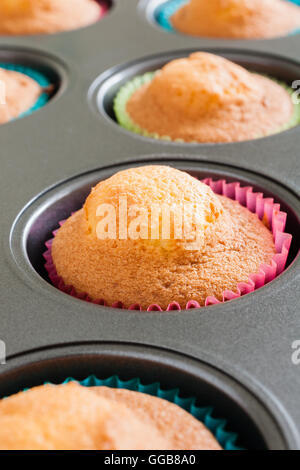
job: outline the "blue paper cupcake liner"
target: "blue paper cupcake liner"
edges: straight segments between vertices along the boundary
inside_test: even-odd
[[[189,0],[168,0],[162,4],[156,9],[155,14],[155,19],[160,26],[164,29],[170,32],[176,32],[171,22],[171,18],[176,11],[184,5],[188,3]]]
[[[203,423],[210,430],[224,450],[245,450],[237,446],[238,434],[227,430],[228,426],[227,420],[214,417],[214,409],[212,406],[204,407],[195,406],[196,398],[181,398],[179,389],[163,390],[158,382],[147,385],[143,385],[139,378],[135,378],[127,381],[123,381],[116,375],[110,377],[105,379],[99,379],[94,374],[81,381],[78,381],[71,377],[67,378],[63,383],[64,384],[71,382],[77,382],[82,385],[88,387],[103,386],[112,388],[123,389],[143,393],[160,398],[164,399],[179,406]]]
[[[189,0],[168,0],[162,4],[156,9],[155,14],[155,20],[161,27],[169,32],[175,33],[176,31],[173,26],[171,22],[171,18],[175,13],[178,9],[187,4]],[[285,0],[296,5],[300,7],[300,0]],[[289,35],[294,35],[300,33],[300,28],[288,34]]]
[[[0,68],[21,73],[25,75],[36,81],[43,89],[47,87],[52,84],[47,77],[37,70],[30,67],[25,66],[17,64],[5,63],[0,63]],[[31,114],[46,105],[50,98],[49,93],[43,92],[39,97],[35,104],[31,108],[27,110],[23,113],[19,115],[17,119],[27,116]]]

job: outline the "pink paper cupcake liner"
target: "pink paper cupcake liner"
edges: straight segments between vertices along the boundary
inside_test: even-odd
[[[276,253],[269,264],[262,264],[258,272],[249,275],[247,282],[242,282],[237,284],[236,292],[229,290],[223,291],[222,302],[213,296],[206,297],[205,307],[237,298],[247,294],[265,285],[277,277],[285,268],[289,252],[292,239],[292,235],[284,232],[287,216],[285,212],[280,211],[280,204],[274,202],[274,198],[268,198],[264,197],[263,193],[255,192],[251,186],[241,187],[239,182],[227,183],[225,179],[214,181],[210,177],[201,181],[209,186],[217,194],[222,195],[237,201],[253,213],[256,213],[260,220],[264,221],[272,232],[275,245]],[[60,290],[76,298],[96,304],[104,306],[108,306],[107,302],[103,299],[93,300],[85,293],[79,294],[73,286],[66,285],[63,280],[58,274],[54,265],[51,253],[53,238],[45,243],[47,250],[43,255],[46,261],[45,267],[53,285]],[[172,301],[168,306],[166,311],[178,311],[182,309],[177,301]],[[200,304],[194,300],[190,300],[186,305],[186,309],[201,308]],[[151,304],[146,311],[163,311],[159,304]],[[117,301],[110,306],[114,308],[126,309],[121,301]],[[130,306],[128,310],[142,310],[140,305],[137,303]],[[60,227],[66,221],[64,220],[59,222]],[[59,229],[53,232],[54,238]]]
[[[101,8],[100,13],[99,20],[103,18],[107,13],[109,9],[108,3],[106,1],[102,0],[96,0],[96,1],[99,5]]]

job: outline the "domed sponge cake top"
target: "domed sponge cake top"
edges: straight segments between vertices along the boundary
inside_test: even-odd
[[[87,388],[72,382],[64,385],[43,385],[7,398],[0,401],[0,449],[5,450],[117,450],[192,449],[220,449],[218,443],[204,425],[179,407],[160,399],[125,390],[107,389],[103,387]],[[178,429],[187,431],[180,435]]]
[[[174,111],[193,119],[203,116],[221,106],[222,108],[241,104],[250,100],[261,100],[263,92],[254,75],[238,65],[222,57],[203,52],[192,53],[188,58],[183,58],[172,61],[165,65],[162,70],[157,73],[149,85],[148,92],[151,97],[161,108],[166,115],[171,115]]]
[[[198,36],[202,36],[231,38],[268,38],[287,34],[300,27],[300,8],[285,0],[191,0],[179,10],[171,17],[171,22],[175,29],[184,33]]]
[[[135,246],[137,237],[144,247],[148,246],[157,248],[161,246],[165,249],[185,249],[188,242],[195,236],[196,230],[203,243],[209,227],[214,225],[223,213],[222,204],[210,188],[188,174],[170,167],[155,165],[150,166],[133,168],[117,173],[110,178],[99,183],[91,192],[84,205],[88,233],[93,237],[101,236],[97,228],[100,218],[96,216],[97,210],[101,213],[101,205],[105,210],[107,203],[116,208],[116,234],[114,238],[122,240],[122,233],[127,239],[127,245],[133,238]],[[145,215],[139,219],[142,223],[139,234],[135,234],[132,229],[136,227],[132,222],[133,216]],[[125,214],[119,211],[121,203],[125,202],[130,216],[121,221],[119,217]],[[170,210],[169,229],[164,225],[163,215]],[[186,230],[180,230],[179,223],[185,224]],[[183,218],[177,217],[179,212]]]
[[[102,11],[100,5],[94,0],[1,0],[0,5],[0,34],[7,35],[24,35],[52,33],[74,29],[86,26],[97,21],[100,17]]]

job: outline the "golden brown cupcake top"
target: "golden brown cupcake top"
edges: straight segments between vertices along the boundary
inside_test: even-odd
[[[107,203],[116,209],[116,229],[114,239],[122,241],[122,230],[127,236],[126,244],[135,245],[139,242],[143,249],[158,250],[185,250],[187,245],[195,237],[196,229],[200,245],[205,244],[205,238],[212,235],[216,223],[223,212],[221,203],[210,188],[184,172],[169,167],[157,165],[149,165],[145,167],[132,168],[117,173],[110,178],[99,183],[91,192],[84,205],[84,209],[88,236],[93,239],[106,237],[105,233],[99,233],[99,228],[104,229],[102,222]],[[131,215],[125,219],[126,227],[124,227],[124,220],[120,221],[120,207],[125,199],[127,210]],[[170,211],[170,228],[166,227],[163,220],[164,211]],[[139,217],[140,223],[138,227],[132,222],[137,219],[133,216]],[[181,208],[183,220],[179,217],[175,218]],[[185,223],[185,231],[177,225]]]
[[[137,126],[151,134],[157,134],[161,137],[168,136],[173,140],[181,139],[187,142],[227,142],[247,140],[263,136],[277,131],[292,119],[294,112],[294,106],[288,92],[276,82],[263,76],[250,72],[238,65],[220,56],[204,52],[192,53],[189,57],[174,60],[164,66],[161,70],[157,72],[152,80],[135,91],[127,102],[127,111],[131,119]]]
[[[215,194],[208,186],[186,173],[167,166],[154,165],[128,169],[118,173],[94,188],[82,209],[69,218],[57,232],[52,245],[52,258],[58,274],[66,284],[74,287],[78,293],[86,293],[94,300],[105,299],[109,306],[120,300],[127,309],[138,302],[144,311],[152,304],[158,304],[164,309],[173,301],[178,302],[183,310],[190,299],[204,305],[207,296],[215,296],[220,300],[225,289],[236,291],[238,282],[248,281],[248,275],[258,272],[261,264],[270,262],[275,252],[272,234],[256,216],[237,202]],[[120,225],[118,216],[123,197],[128,205]],[[176,209],[168,211],[163,212],[163,207]],[[169,230],[163,231],[169,222]],[[161,214],[154,211],[161,208]]]
[[[1,0],[0,5],[0,34],[5,35],[22,35],[39,34],[54,33],[83,27],[95,22],[100,18],[101,8],[95,0]]]
[[[14,119],[31,108],[37,101],[42,92],[42,89],[39,84],[28,76],[18,72],[2,69],[0,68],[1,101],[0,106],[0,125]]]
[[[125,405],[136,414],[139,419],[150,426],[154,426],[168,441],[172,443],[173,449],[197,450],[221,450],[220,446],[205,425],[194,418],[187,412],[178,406],[163,399],[143,393],[130,391],[123,389],[116,389],[105,387],[94,387],[93,390],[99,395],[114,401]]]
[[[270,38],[287,34],[300,27],[300,8],[284,0],[190,0],[187,4],[182,7],[171,17],[171,21],[175,29],[184,33],[197,36],[252,39],[265,38]]]
[[[112,390],[108,393],[100,387],[94,388],[87,388],[75,383],[57,386],[51,385],[40,386],[7,398],[0,401],[0,450],[139,450],[162,449],[220,449],[219,445],[210,433],[201,423],[175,405],[170,405],[162,400],[149,397],[144,400],[135,393],[133,398],[128,391],[121,392]],[[178,427],[182,421],[185,428],[189,422],[193,430],[185,435],[178,436]],[[174,430],[173,434],[163,423],[167,423]],[[155,412],[157,408],[157,416],[161,422],[155,421]]]
[[[160,107],[164,113],[169,114],[175,111],[179,115],[186,116],[192,119],[204,116],[220,107],[225,108],[234,105],[240,105],[256,98],[261,101],[263,91],[255,75],[234,63],[220,56],[204,52],[192,53],[189,57],[174,60],[166,64],[155,76],[149,85],[148,92],[155,102],[159,102]]]

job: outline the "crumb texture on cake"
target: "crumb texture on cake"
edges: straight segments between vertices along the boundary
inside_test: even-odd
[[[261,222],[257,216],[237,202],[223,196],[216,195],[208,186],[182,171],[169,167],[159,165],[134,168],[120,172],[105,181],[99,183],[87,199],[84,208],[72,215],[57,232],[52,245],[52,258],[57,271],[67,285],[72,285],[78,293],[87,293],[94,300],[105,299],[109,306],[120,300],[126,308],[137,303],[145,310],[152,304],[159,304],[164,310],[173,301],[178,302],[184,310],[187,301],[194,300],[204,306],[207,296],[214,296],[221,301],[224,290],[236,290],[238,282],[247,282],[249,275],[258,272],[261,264],[270,262],[275,253],[275,248],[271,231]],[[192,240],[172,238],[172,229],[170,239],[164,239],[161,230],[158,239],[120,239],[99,239],[96,232],[96,220],[103,220],[95,214],[97,204],[112,202],[117,204],[116,196],[128,195],[129,201],[136,204],[142,203],[144,208],[154,201],[170,205],[192,201],[191,211],[187,213],[187,221],[199,228],[200,242],[195,249],[186,244]]]
[[[153,79],[133,92],[127,102],[125,110],[133,123],[150,135],[167,136],[173,140],[180,139],[186,142],[229,142],[250,140],[277,132],[292,120],[295,110],[291,97],[285,88],[275,81],[264,76],[250,72],[238,65],[220,56],[204,52],[192,53],[189,57],[174,60],[168,63],[154,75]]]
[[[74,382],[62,385],[44,385],[17,394],[0,401],[0,450],[143,450],[166,449],[220,449],[218,443],[204,425],[175,405],[171,406],[159,399],[145,398],[139,398],[136,393],[132,398],[131,391],[123,394],[113,390],[109,392],[84,387]],[[180,434],[180,422],[183,426]],[[168,414],[172,413],[172,420]],[[156,422],[156,416],[160,421]]]
[[[300,8],[296,5],[284,0],[190,0],[187,4],[181,7],[171,18],[171,22],[175,29],[183,33],[197,36],[250,39],[269,38],[285,35],[300,27]]]
[[[139,419],[149,425],[157,428],[161,435],[165,436],[168,441],[172,443],[173,449],[200,450],[221,450],[221,447],[211,433],[204,424],[196,419],[189,413],[178,406],[163,399],[145,394],[124,389],[116,389],[105,387],[96,387],[92,389],[100,396],[117,402],[125,405],[134,412]]]
[[[95,22],[100,18],[101,10],[101,6],[94,0],[1,0],[0,5],[0,34],[5,35],[20,35],[41,34],[54,33],[62,31],[70,30],[86,26]]]
[[[34,106],[42,92],[42,89],[38,83],[27,75],[21,73],[0,68],[0,83],[3,84],[3,95],[1,97],[3,102],[0,103],[0,125],[16,118]]]

